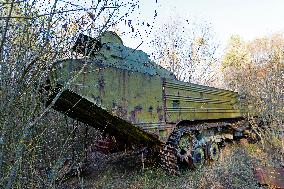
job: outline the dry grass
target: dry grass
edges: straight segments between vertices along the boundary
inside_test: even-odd
[[[242,188],[246,189],[261,188],[257,182],[253,175],[253,169],[257,166],[271,165],[272,166],[280,166],[280,154],[275,153],[262,149],[261,144],[249,144],[242,140],[241,142],[233,143],[228,144],[222,151],[219,161],[207,164],[198,170],[184,170],[180,176],[169,176],[157,166],[147,166],[143,171],[139,157],[135,156],[126,158],[122,156],[120,158],[94,157],[94,162],[91,171],[86,175],[79,178],[73,178],[68,181],[68,188],[130,188],[134,189],[155,188],[165,189],[169,188],[178,188],[219,189],[224,188],[228,189],[233,188]]]

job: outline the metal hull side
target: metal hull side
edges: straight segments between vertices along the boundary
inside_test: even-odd
[[[168,134],[167,130],[170,131],[174,125],[167,125],[164,116],[164,104],[162,90],[162,85],[163,79],[160,77],[136,72],[132,72],[127,70],[104,66],[96,62],[87,63],[82,73],[75,77],[75,78],[68,88],[71,91],[83,97],[109,113],[122,119],[151,133],[154,133],[166,140]],[[61,62],[58,69],[56,69],[56,81],[63,85],[69,81],[75,74],[78,70],[82,69],[84,62],[80,60],[69,60],[65,62]]]
[[[164,80],[163,85],[163,91],[165,102],[165,107],[166,121],[168,122],[177,123],[184,120],[194,121],[199,120],[229,119],[242,117],[241,111],[239,107],[238,96],[235,92],[212,88],[209,87],[176,81]]]
[[[167,78],[163,78],[157,75],[152,75],[111,67],[96,61],[86,63],[82,60],[67,60],[59,63],[55,74],[53,83],[64,85],[72,80],[67,90],[80,96],[94,106],[99,107],[101,111],[104,111],[113,116],[143,130],[158,136],[160,140],[165,142],[175,125],[184,120],[190,121],[205,120],[232,119],[241,117],[242,115],[238,105],[237,93],[179,81]],[[108,123],[107,119],[99,116],[97,119],[105,119],[96,121],[104,125]],[[79,70],[83,70],[81,74],[74,76]],[[87,117],[80,119],[83,122]],[[61,109],[58,105],[56,109]],[[126,131],[129,128],[125,127]]]

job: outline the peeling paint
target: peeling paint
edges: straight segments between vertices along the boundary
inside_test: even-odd
[[[83,67],[82,65],[87,64],[86,69],[87,71],[77,77],[75,81],[67,89],[73,92],[85,99],[91,101],[87,104],[95,104],[99,108],[106,109],[109,114],[122,120],[128,123],[142,124],[141,127],[150,132],[150,130],[154,131],[165,130],[163,134],[168,133],[174,128],[176,123],[183,120],[199,120],[210,119],[233,118],[242,117],[242,111],[235,105],[239,103],[237,99],[238,94],[233,92],[179,81],[174,77],[172,73],[162,68],[151,61],[146,53],[126,47],[117,39],[112,40],[108,39],[108,43],[100,41],[101,44],[92,55],[88,61],[81,59],[60,61],[58,64],[58,69],[54,69],[56,77],[50,83],[59,84],[63,84],[71,78],[70,74]],[[109,120],[105,120],[104,116],[99,117],[103,120],[96,120],[103,125],[108,124]],[[107,119],[115,119],[108,115]],[[101,113],[96,108],[97,114]],[[114,124],[112,129],[116,129]],[[83,108],[88,109],[88,107],[80,107]]]

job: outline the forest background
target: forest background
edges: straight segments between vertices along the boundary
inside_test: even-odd
[[[86,149],[90,149],[90,144],[99,137],[99,132],[91,129],[52,110],[51,106],[45,107],[41,102],[41,97],[38,92],[47,77],[54,62],[68,58],[76,58],[80,55],[70,52],[70,50],[80,32],[95,37],[108,30],[116,31],[121,37],[137,39],[142,41],[132,48],[140,48],[141,43],[150,47],[150,57],[157,63],[174,73],[179,80],[237,91],[244,97],[251,112],[257,113],[265,124],[266,130],[258,130],[255,124],[255,129],[262,138],[262,150],[273,150],[279,157],[283,157],[283,145],[279,133],[284,131],[283,124],[283,72],[284,42],[283,33],[278,32],[244,41],[240,35],[232,35],[227,42],[225,48],[221,47],[212,26],[209,21],[182,17],[178,15],[170,16],[162,23],[156,23],[156,18],[161,10],[158,1],[153,2],[153,13],[148,20],[138,17],[143,14],[140,1],[110,1],[106,0],[86,2],[77,2],[61,0],[48,1],[40,0],[25,1],[9,0],[0,0],[0,23],[1,29],[0,40],[0,98],[0,188],[56,188],[65,182],[62,178],[62,167],[70,157],[78,168],[86,153]]]

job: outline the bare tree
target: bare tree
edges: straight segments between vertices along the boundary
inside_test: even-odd
[[[166,20],[168,21],[160,27],[155,34],[154,40],[152,42],[154,49],[153,55],[153,59],[162,66],[169,70],[173,72],[179,80],[187,81],[202,84],[208,84],[212,78],[212,74],[211,69],[212,65],[216,63],[217,59],[216,52],[218,46],[215,42],[214,36],[209,24],[205,22],[201,24],[186,19],[182,19],[177,17]]]
[[[26,1],[7,0],[6,1],[0,0],[0,10],[1,8],[0,19],[1,32],[0,37],[0,99],[0,177],[0,188],[39,188],[56,187],[56,182],[59,178],[59,170],[66,154],[69,148],[71,137],[75,131],[73,127],[71,132],[66,132],[62,126],[64,120],[55,113],[50,111],[50,107],[45,107],[41,102],[40,90],[45,81],[50,69],[56,61],[66,58],[76,58],[77,55],[70,52],[72,46],[76,37],[80,33],[85,33],[95,37],[119,22],[124,21],[131,13],[137,9],[138,1],[122,1],[118,0],[112,1],[107,0],[76,3],[72,1],[59,0],[49,1],[40,0]],[[73,77],[81,73],[79,70]]]
[[[247,111],[250,117],[257,117],[261,124],[254,123],[256,131],[262,125],[265,129],[258,131],[259,133],[268,144],[278,148],[281,146],[280,139],[284,132],[283,123],[284,102],[283,99],[283,85],[284,87],[283,78],[284,74],[283,59],[283,53],[284,41],[283,34],[272,34],[274,35],[257,38],[251,41],[247,42],[237,36],[233,36],[231,39],[222,62],[225,81],[229,89],[235,90],[242,94],[245,98],[246,106]],[[278,153],[283,158],[283,154]],[[271,147],[267,147],[269,150]]]

